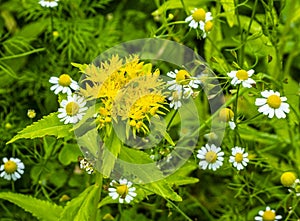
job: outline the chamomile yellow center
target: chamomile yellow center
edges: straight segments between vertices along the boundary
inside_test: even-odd
[[[230,121],[234,116],[234,114],[232,110],[228,108],[224,108],[220,110],[219,115],[220,120],[226,122]]]
[[[58,81],[59,85],[64,86],[69,86],[71,83],[71,77],[67,74],[64,74],[60,75],[60,76]]]
[[[217,154],[213,151],[208,151],[205,156],[206,161],[210,163],[215,163],[217,159]]]
[[[10,174],[14,173],[17,169],[17,165],[14,161],[8,160],[4,165],[4,169],[6,173]]]
[[[237,163],[241,163],[243,160],[243,154],[241,153],[237,153],[235,156],[235,160]]]
[[[201,9],[197,9],[192,15],[193,20],[197,22],[201,21],[205,21],[205,17],[206,13],[204,9],[200,8]]]
[[[125,198],[128,193],[129,189],[128,191],[128,186],[126,185],[120,185],[116,188],[116,192],[120,195],[121,198]]]
[[[280,178],[282,185],[288,187],[292,186],[297,178],[296,177],[295,173],[291,172],[284,172],[281,176]]]
[[[213,27],[213,23],[211,21],[207,21],[204,26],[205,33],[206,32],[210,32],[211,31]]]
[[[280,97],[274,94],[272,95],[270,95],[267,99],[267,104],[272,108],[276,109],[280,107],[281,103],[281,101]]]
[[[236,74],[236,77],[240,80],[247,80],[249,77],[247,71],[243,70],[238,70]]]
[[[268,210],[264,212],[262,217],[263,219],[263,221],[274,221],[275,219],[275,213],[270,210]]]
[[[72,116],[76,115],[79,111],[79,107],[80,108],[78,104],[75,102],[70,102],[66,105],[66,109],[65,107],[67,115]]]
[[[179,70],[176,76],[176,83],[178,84],[185,85],[189,83],[188,78],[189,80],[190,76],[189,73],[185,70]]]

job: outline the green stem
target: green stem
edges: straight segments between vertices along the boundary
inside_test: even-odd
[[[30,55],[31,54],[35,53],[46,50],[43,48],[38,48],[40,49],[35,49],[31,51],[23,53],[10,56],[7,56],[0,58],[0,61],[14,59]]]
[[[170,121],[169,121],[166,129],[168,132],[170,125],[171,127],[171,124],[175,117],[178,111],[177,109],[176,109],[171,117]]]
[[[194,221],[186,215],[182,210],[171,201],[167,199],[166,199],[170,205],[171,204],[185,219],[189,221]]]
[[[235,99],[235,103],[233,108],[234,116],[234,122],[236,126],[234,135],[234,146],[236,146],[236,144],[238,133],[237,117],[238,115],[237,111],[238,109],[238,102],[240,87],[240,83],[237,87],[237,90]]]

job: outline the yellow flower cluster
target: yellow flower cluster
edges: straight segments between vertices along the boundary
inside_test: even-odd
[[[159,70],[152,72],[152,65],[140,62],[138,56],[133,56],[126,59],[125,64],[123,64],[123,60],[117,56],[113,56],[108,62],[104,62],[98,67],[91,65],[87,66],[84,71],[86,75],[82,82],[83,86],[81,89],[81,93],[89,100],[99,100],[101,104],[97,112],[97,118],[98,128],[104,127],[110,124],[113,119],[116,123],[120,120],[125,120],[128,125],[133,128],[134,135],[138,132],[143,132],[145,135],[149,130],[147,125],[147,121],[149,124],[152,116],[158,117],[158,114],[164,114],[163,110],[168,110],[163,106],[166,102],[162,87],[163,83],[159,78]]]

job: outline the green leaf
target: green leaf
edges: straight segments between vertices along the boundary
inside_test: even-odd
[[[34,216],[41,220],[50,221],[57,221],[63,209],[59,206],[55,204],[53,204],[49,202],[34,198],[33,197],[17,193],[5,192],[1,192],[0,194],[0,198],[6,200],[10,201],[10,202],[15,204],[22,208],[26,211],[30,213]]]
[[[57,116],[57,113],[51,113],[50,115],[46,116],[40,120],[28,126],[21,131],[9,141],[6,143],[8,144],[12,143],[19,139],[25,138],[26,139],[31,139],[41,137],[48,135],[56,136],[58,138],[66,137],[70,135],[70,132],[69,132],[72,127],[72,125],[68,124],[67,125],[62,123]]]
[[[182,199],[169,185],[165,180],[159,180],[161,181],[151,182],[153,183],[144,184],[144,187],[142,187],[151,192],[161,196],[166,199],[169,199],[175,201],[182,201]]]
[[[121,141],[115,133],[116,132],[112,131],[110,136],[105,140],[103,147],[103,154],[102,156],[103,162],[101,166],[102,167],[101,171],[105,176],[109,176],[115,165],[115,162],[119,154],[122,147],[123,146]]]
[[[123,164],[120,164],[120,166],[124,171],[126,174],[130,175],[134,174],[134,176],[138,177],[140,181],[147,183],[153,181],[159,180],[164,178],[164,177],[161,171],[157,168],[156,164],[149,156],[149,155],[142,151],[131,148],[126,148],[128,147],[123,146],[120,153],[119,158],[123,162],[127,162]]]
[[[220,0],[220,2],[224,9],[226,18],[228,23],[230,27],[234,27],[233,26],[235,22],[235,7],[234,0]]]
[[[78,156],[81,156],[82,154],[82,153],[79,148],[77,144],[65,144],[60,152],[58,156],[59,161],[64,165],[68,165],[73,162],[77,162]]]
[[[91,220],[91,221],[95,220],[96,215],[97,211],[97,206],[100,196],[100,190],[99,186],[95,185],[91,186],[90,186],[83,191],[80,195],[69,202],[67,204],[60,216],[59,220],[61,221],[70,220],[74,221]]]
[[[188,162],[183,166],[177,170],[177,171],[166,178],[166,182],[170,184],[171,185],[184,185],[191,184],[199,182],[199,180],[198,178],[190,177],[189,174],[193,171],[199,167],[194,163]]]
[[[88,64],[82,64],[71,62],[71,65],[79,69],[80,69],[81,72],[84,72],[88,66]]]

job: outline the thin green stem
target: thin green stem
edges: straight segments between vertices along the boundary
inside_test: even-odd
[[[170,121],[169,121],[166,129],[168,132],[170,125],[171,127],[171,124],[175,117],[178,111],[177,109],[176,109],[171,117]]]
[[[13,55],[11,56],[7,56],[0,58],[0,61],[14,59],[30,55],[31,54],[36,53],[42,51],[46,50],[44,49],[46,48],[38,48],[40,49],[35,49],[31,51],[22,53],[20,54]]]
[[[194,221],[186,215],[182,210],[171,201],[167,199],[166,199],[170,205],[171,204],[185,219],[189,221]]]
[[[234,136],[234,146],[236,146],[236,144],[238,133],[237,117],[238,115],[237,111],[238,109],[238,103],[239,95],[240,87],[240,83],[237,87],[236,98],[235,96],[235,101],[233,109],[234,115],[234,122],[236,126]]]

